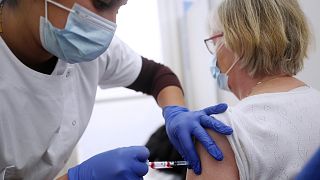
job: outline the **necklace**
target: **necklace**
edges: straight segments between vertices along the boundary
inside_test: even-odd
[[[252,94],[256,87],[262,84],[266,84],[264,83],[277,79],[285,77],[289,77],[289,75],[280,75],[282,76],[277,76],[269,79],[258,81],[260,82],[257,82],[251,90],[251,91],[248,96]]]
[[[265,79],[267,80],[257,82],[255,86],[254,87],[258,86],[259,85],[267,82],[272,80],[277,79],[281,77],[285,77],[283,76],[276,76],[278,77],[274,77],[270,79]]]
[[[2,2],[0,5],[0,33],[4,32],[3,31],[3,26],[2,28],[3,20],[3,15],[2,15],[4,3]]]

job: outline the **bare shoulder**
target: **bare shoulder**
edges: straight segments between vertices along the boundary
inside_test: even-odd
[[[222,161],[216,161],[206,150],[198,141],[196,145],[196,146],[198,154],[199,154],[201,162],[202,172],[200,176],[195,175],[192,170],[188,170],[187,175],[187,180],[214,180],[216,179],[221,180],[219,179],[228,180],[239,180],[239,173],[235,158],[235,156],[230,144],[225,136],[219,134],[211,130],[207,130],[211,137],[215,140],[217,144],[221,149],[224,155],[224,160]]]

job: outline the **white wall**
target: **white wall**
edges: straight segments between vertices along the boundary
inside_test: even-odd
[[[313,33],[313,39],[312,37],[313,42],[312,47],[310,51],[309,57],[305,64],[305,68],[304,69],[297,77],[316,89],[320,90],[320,13],[319,9],[320,5],[320,1],[318,0],[301,0],[300,3],[311,25],[311,29]]]
[[[163,122],[160,108],[158,108],[153,98],[145,96],[146,97],[140,97],[133,99],[129,99],[110,101],[100,102],[95,105],[92,117],[89,125],[85,133],[81,139],[78,146],[78,153],[80,162],[87,159],[96,154],[102,152],[120,147],[123,147],[137,145],[144,145],[150,136]]]
[[[184,62],[190,64],[185,67],[185,74],[188,74],[189,87],[192,92],[192,103],[191,107],[197,109],[205,107],[216,104],[217,100],[216,85],[211,75],[209,67],[210,67],[212,55],[208,51],[204,43],[204,39],[208,38],[209,35],[207,31],[207,19],[209,8],[208,0],[196,0],[185,14],[185,23],[184,25],[186,36],[187,34],[188,40],[184,42],[188,44],[188,49],[185,50],[188,56],[184,58]]]
[[[210,0],[158,0],[159,8],[162,40],[164,56],[164,61],[168,63],[171,68],[177,73],[183,85],[187,102],[189,108],[194,109],[199,109],[203,107],[209,106],[217,102],[217,95],[214,81],[211,77],[209,68],[211,59],[211,55],[208,53],[203,40],[209,36],[206,30],[207,15],[208,13]]]

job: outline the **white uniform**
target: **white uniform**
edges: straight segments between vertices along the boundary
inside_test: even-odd
[[[59,60],[52,75],[48,75],[40,73],[28,68],[18,60],[6,45],[4,41],[0,38],[0,176],[1,180],[5,173],[7,178],[18,178],[22,177],[25,179],[53,179],[68,159],[70,154],[86,128],[90,118],[94,104],[97,86],[104,88],[127,86],[134,82],[138,76],[140,72],[142,64],[141,56],[137,54],[115,36],[107,51],[96,60],[90,62],[77,64],[68,64]]]
[[[320,93],[312,88],[306,87],[302,87],[288,92],[263,94],[249,97],[242,100],[237,106],[230,108],[226,113],[214,116],[218,119],[231,126],[234,130],[233,135],[228,136],[228,140],[234,152],[241,180],[271,180],[292,179],[301,169],[307,161],[316,151],[320,145]]]

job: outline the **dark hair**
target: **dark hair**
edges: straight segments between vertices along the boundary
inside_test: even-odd
[[[0,3],[5,3],[9,5],[11,7],[16,7],[18,4],[20,0],[4,0]]]
[[[95,7],[99,9],[107,9],[113,7],[116,3],[117,5],[118,0],[92,0]]]
[[[163,125],[157,129],[151,136],[147,142],[146,145],[150,152],[149,160],[152,161],[180,161],[184,159],[181,156],[175,149],[171,143],[167,135],[165,126]],[[183,166],[179,167],[176,167],[172,169],[158,169],[158,171],[170,174],[173,174],[181,177],[181,179],[185,179],[186,175],[186,172],[187,168]]]
[[[109,8],[113,6],[117,3],[118,0],[92,0],[94,5],[97,7],[104,8]],[[11,7],[16,7],[19,3],[20,0],[4,0],[0,3],[6,3]]]

